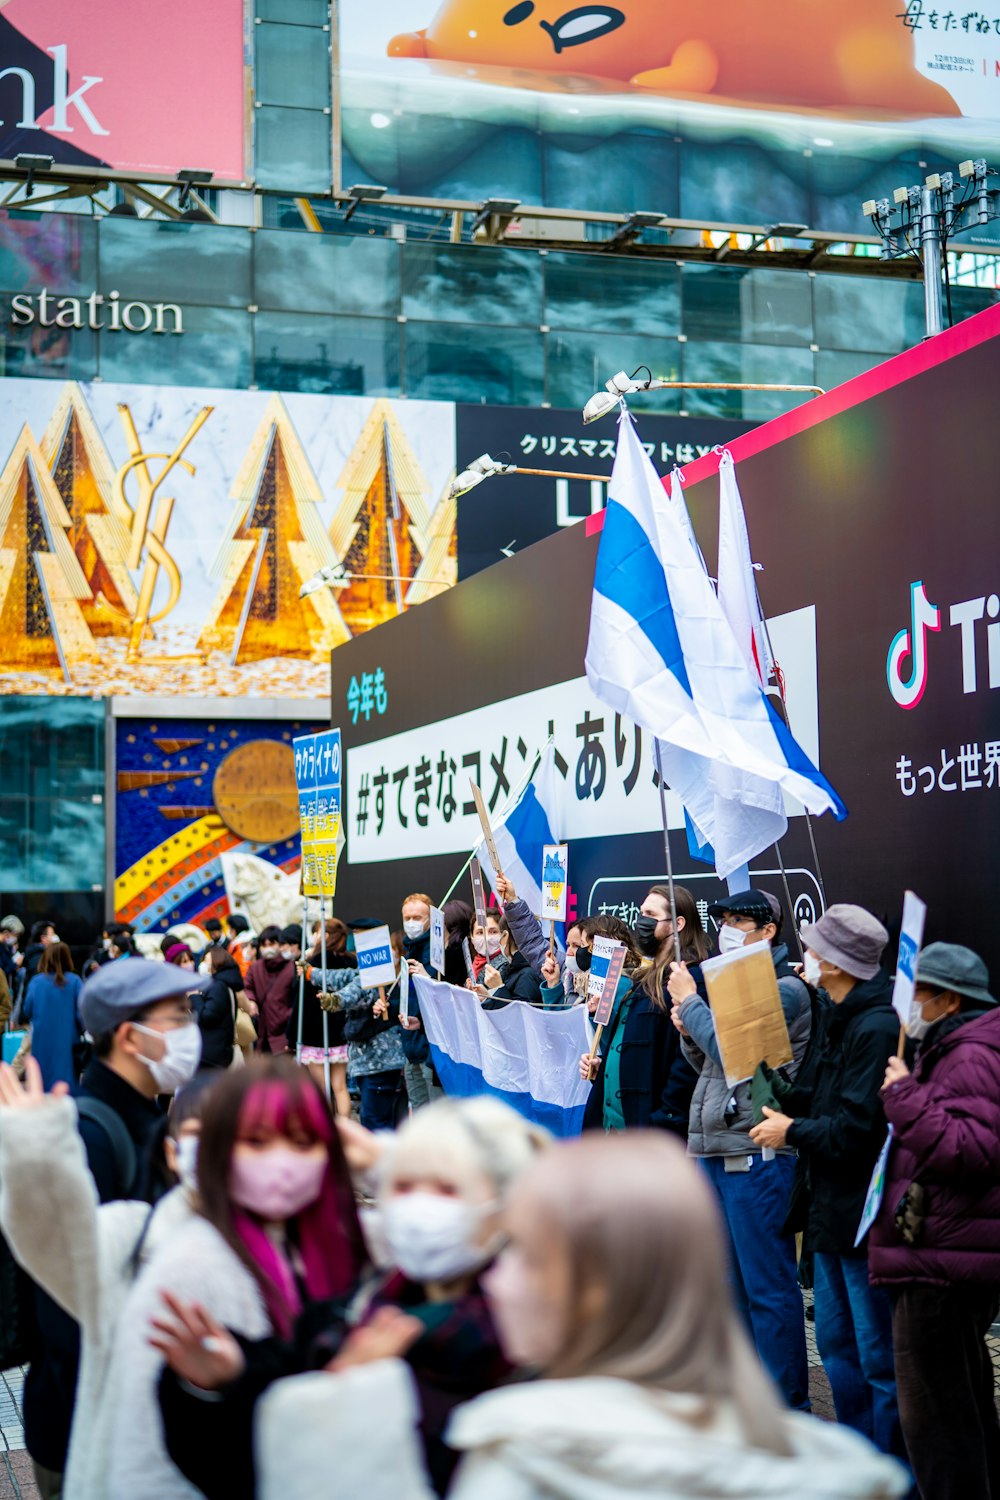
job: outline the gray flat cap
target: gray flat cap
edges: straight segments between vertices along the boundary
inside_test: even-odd
[[[84,1027],[93,1037],[111,1031],[155,1003],[182,997],[194,990],[204,990],[211,981],[210,977],[184,970],[172,964],[153,962],[139,958],[121,958],[105,964],[86,980],[80,992],[79,1010]]]

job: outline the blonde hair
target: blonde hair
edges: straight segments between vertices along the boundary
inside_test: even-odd
[[[591,1308],[596,1288],[602,1293],[597,1310],[570,1319],[560,1351],[544,1371],[548,1378],[607,1376],[704,1399],[704,1420],[710,1420],[716,1403],[732,1404],[748,1445],[786,1455],[792,1450],[783,1432],[781,1403],[742,1329],[730,1294],[722,1224],[712,1190],[678,1143],[657,1132],[631,1131],[618,1135],[584,1137],[543,1156],[516,1185],[516,1205],[546,1243],[561,1243],[569,1264],[569,1305]]]
[[[531,1123],[501,1101],[487,1095],[464,1099],[442,1098],[412,1114],[394,1134],[379,1167],[379,1192],[386,1192],[398,1178],[408,1175],[438,1175],[452,1183],[464,1197],[471,1191],[476,1180],[486,1178],[494,1187],[496,1199],[505,1199],[513,1182],[554,1139],[542,1128]]]
[[[432,908],[434,904],[431,897],[424,893],[412,893],[403,900],[402,905],[404,906],[410,902],[419,902],[426,905],[428,909]]]

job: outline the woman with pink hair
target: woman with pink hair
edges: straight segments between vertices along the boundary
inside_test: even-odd
[[[154,1330],[177,1300],[191,1302],[239,1336],[255,1340],[275,1335],[287,1340],[306,1305],[349,1296],[368,1264],[347,1165],[328,1103],[307,1072],[285,1059],[264,1059],[223,1075],[206,1099],[196,1169],[198,1213],[166,1242],[137,1277],[122,1316],[115,1359],[117,1419],[108,1457],[108,1493],[148,1500],[192,1500],[203,1492],[185,1478],[168,1456],[158,1401],[163,1362]],[[233,1474],[252,1463],[249,1452],[206,1455],[229,1465]]]

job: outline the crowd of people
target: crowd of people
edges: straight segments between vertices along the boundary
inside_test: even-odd
[[[626,950],[610,1019],[578,1064],[587,1092],[582,1138],[561,1142],[496,1098],[444,1096],[414,986],[402,1019],[397,995],[363,987],[353,940],[374,919],[250,930],[242,915],[151,940],[111,922],[79,968],[53,924],[0,919],[0,1023],[24,1034],[12,1064],[0,1067],[0,1251],[5,1363],[27,1363],[23,1425],[41,1495],[75,1500],[293,1500],[324,1496],[372,1500],[609,1500],[615,1496],[1000,1500],[1000,1437],[988,1336],[1000,1303],[1000,1014],[983,960],[966,947],[937,941],[919,953],[913,1010],[900,1038],[883,924],[859,905],[835,904],[786,942],[782,904],[762,889],[731,893],[709,909],[713,939],[687,889],[653,884],[633,925],[600,913],[575,922],[560,948],[503,876],[483,923],[462,900],[445,904],[444,979],[482,1009],[585,1007],[595,938],[610,938]],[[792,1061],[735,1085],[727,1080],[702,966],[715,944],[722,953],[761,944],[773,963]],[[431,897],[408,895],[392,943],[411,977],[431,975]],[[811,1290],[816,1340],[839,1421],[825,1424],[811,1414],[804,1291]]]

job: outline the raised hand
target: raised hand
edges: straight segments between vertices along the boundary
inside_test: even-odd
[[[153,1319],[150,1324],[155,1333],[148,1342],[161,1353],[166,1363],[179,1378],[203,1390],[217,1390],[238,1378],[245,1368],[244,1355],[236,1339],[197,1303],[185,1303],[164,1288],[160,1296],[173,1319]]]
[[[36,1059],[29,1056],[26,1063],[25,1078],[23,1087],[10,1064],[0,1064],[0,1106],[24,1110],[32,1109],[44,1106],[48,1099],[63,1097],[69,1093],[69,1085],[64,1082],[56,1083],[49,1095],[45,1093],[40,1066]]]

